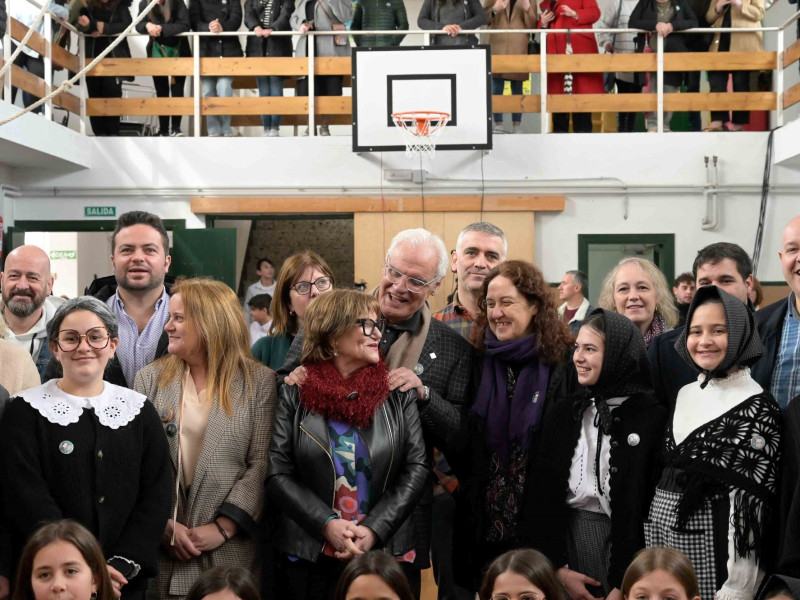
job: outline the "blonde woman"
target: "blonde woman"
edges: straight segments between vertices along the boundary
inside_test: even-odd
[[[608,273],[603,282],[598,304],[600,308],[620,313],[629,318],[640,330],[648,347],[653,339],[668,330],[674,328],[678,321],[678,313],[671,296],[670,288],[664,275],[653,262],[642,258],[629,257],[622,260]]]
[[[219,564],[236,564],[256,573],[256,547],[254,536],[263,506],[268,447],[271,437],[276,398],[274,372],[252,359],[249,346],[249,335],[236,294],[224,284],[206,279],[186,279],[174,285],[170,306],[170,318],[165,327],[169,338],[168,355],[137,373],[135,389],[147,394],[158,410],[170,445],[174,476],[174,491],[171,515],[162,539],[157,582],[158,597],[164,599],[183,599],[201,572]]]

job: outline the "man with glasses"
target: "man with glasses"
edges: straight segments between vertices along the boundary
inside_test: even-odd
[[[446,325],[433,318],[427,299],[438,292],[449,261],[448,253],[441,239],[422,228],[402,231],[394,237],[388,250],[380,284],[376,290],[382,316],[387,322],[380,342],[381,355],[389,368],[389,389],[416,390],[421,421],[431,464],[433,445],[444,450],[462,433],[468,407],[472,399],[470,389],[472,349],[468,342]],[[431,541],[432,480],[430,480],[414,513],[416,538],[416,558],[411,568],[404,568],[417,598],[420,592],[420,570],[429,566],[429,553]],[[290,385],[301,382],[300,374],[292,372],[298,364],[303,335],[297,335],[279,373],[291,373],[284,382]]]

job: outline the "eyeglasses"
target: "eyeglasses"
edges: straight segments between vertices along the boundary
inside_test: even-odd
[[[384,319],[376,320],[378,321],[368,318],[361,318],[356,320],[355,325],[361,325],[364,336],[371,336],[376,328],[381,334],[385,328],[386,322]]]
[[[524,592],[515,597],[521,600],[545,600],[545,596],[532,591],[530,592]],[[514,597],[504,594],[495,594],[497,595],[492,595],[490,600],[514,600]]]
[[[306,295],[310,293],[312,285],[316,287],[319,292],[323,292],[329,289],[333,284],[332,277],[322,277],[312,282],[306,281],[300,281],[290,288],[300,295]]]
[[[103,349],[107,347],[111,336],[105,328],[99,327],[88,329],[85,334],[81,334],[77,331],[73,330],[62,330],[58,335],[56,342],[61,351],[68,352],[75,350],[81,344],[81,338],[85,337],[89,346],[95,349]]]
[[[436,277],[427,282],[417,278],[411,277],[392,267],[387,264],[384,268],[383,273],[384,278],[392,283],[399,283],[404,277],[406,280],[406,288],[409,292],[416,293],[421,293],[425,287],[432,283],[436,282],[440,278]]]

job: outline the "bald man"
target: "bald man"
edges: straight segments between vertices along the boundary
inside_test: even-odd
[[[41,377],[51,356],[47,341],[47,324],[53,316],[62,299],[51,296],[54,277],[51,273],[49,257],[42,249],[31,245],[23,245],[10,252],[5,261],[4,269],[0,276],[0,285],[2,289],[2,312],[9,328],[7,340],[23,348],[32,356]]]
[[[792,290],[788,298],[769,305],[756,313],[756,321],[761,339],[766,349],[764,356],[753,368],[754,375],[762,372],[769,375],[769,389],[783,411],[787,408],[790,400],[800,394],[800,215],[790,221],[785,228],[782,239],[781,248],[778,253],[781,263],[784,278]]]

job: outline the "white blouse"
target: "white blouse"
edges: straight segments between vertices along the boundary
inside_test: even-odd
[[[80,397],[69,394],[60,389],[57,384],[61,380],[53,379],[40,386],[22,391],[18,395],[50,422],[63,426],[77,423],[85,409],[93,408],[101,424],[112,429],[117,429],[129,423],[139,414],[147,397],[133,390],[105,382],[103,390],[100,395],[93,397]]]
[[[570,508],[606,514],[611,518],[610,497],[610,474],[609,467],[611,443],[610,436],[601,433],[594,423],[598,411],[593,403],[584,413],[579,438],[572,459],[568,484],[569,488],[567,503]],[[597,483],[596,464],[597,438],[599,432],[604,437],[601,450],[600,463],[600,476],[602,496],[599,492]],[[606,404],[612,412],[629,397],[621,397],[607,400]]]
[[[678,393],[673,421],[673,436],[676,444],[680,444],[695,430],[730,410],[747,399],[763,392],[763,388],[751,377],[749,368],[743,368],[722,379],[712,379],[704,390],[699,387],[704,380],[704,375],[700,375],[697,381],[683,387]],[[734,543],[734,526],[730,525],[728,531],[728,557],[727,564],[728,578],[716,595],[717,600],[752,600],[764,574],[753,556],[743,559],[736,554]],[[730,495],[730,513],[729,524],[734,522],[734,491]]]

